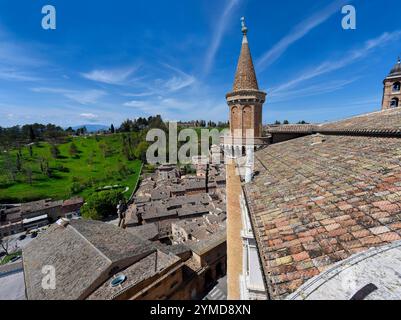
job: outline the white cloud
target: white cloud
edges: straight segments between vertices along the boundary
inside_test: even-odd
[[[262,57],[257,60],[257,69],[261,71],[278,59],[292,44],[307,35],[311,31],[329,19],[333,15],[337,12],[340,12],[340,8],[345,4],[351,2],[344,0],[336,0],[321,10],[306,19],[294,27],[289,34],[288,34],[283,38],[271,49],[265,53]]]
[[[147,108],[149,104],[143,101],[132,100],[132,101],[125,102],[124,105],[124,106],[129,107],[146,108]]]
[[[130,68],[110,69],[108,70],[104,69],[94,70],[87,73],[80,74],[86,79],[98,82],[109,84],[119,84],[117,85],[125,84],[129,77],[138,69],[135,67],[128,67]]]
[[[0,79],[14,81],[37,81],[41,79],[33,74],[34,70],[35,69],[46,64],[46,62],[37,55],[38,48],[26,42],[19,42],[10,34],[6,33],[0,26]]]
[[[319,95],[336,91],[344,88],[348,85],[360,79],[356,77],[355,78],[344,80],[336,80],[317,84],[306,87],[302,87],[301,89],[291,89],[285,90],[278,88],[272,88],[270,94],[270,103],[273,103],[285,101],[292,100],[296,98],[306,97]]]
[[[93,89],[94,90],[81,90],[83,91],[76,90],[72,90],[60,88],[51,88],[44,87],[40,88],[32,88],[31,90],[34,92],[41,93],[60,94],[69,99],[84,105],[97,103],[99,99],[107,94],[105,91]]]
[[[17,70],[13,68],[0,68],[0,79],[12,81],[18,81],[33,82],[41,80],[40,78],[27,73],[22,71]]]
[[[232,17],[235,8],[240,2],[240,0],[227,0],[226,5],[222,14],[218,21],[216,28],[212,31],[213,37],[211,43],[207,51],[204,63],[204,67],[203,71],[206,76],[208,74],[212,66],[217,52],[222,40],[224,34],[227,28],[228,23]]]
[[[366,56],[371,53],[375,49],[384,46],[392,41],[397,41],[401,36],[401,30],[400,30],[389,33],[387,31],[380,36],[376,38],[366,41],[362,47],[355,50],[352,50],[346,53],[341,59],[335,60],[330,59],[311,69],[305,72],[296,78],[277,87],[274,91],[278,92],[292,88],[296,86],[303,82],[328,73],[338,70],[347,66]]]
[[[167,64],[164,64],[167,68],[172,70],[177,74],[173,76],[165,83],[164,87],[171,92],[177,91],[190,86],[196,82],[196,78],[186,73],[181,70],[171,66]]]
[[[93,104],[97,102],[102,97],[106,95],[105,91],[99,90],[88,90],[84,91],[79,91],[65,94],[66,97],[77,102],[81,104]]]
[[[82,113],[81,112],[80,117],[84,118],[88,120],[96,120],[98,117],[99,116],[92,113]]]
[[[123,104],[126,107],[135,109],[135,114],[153,115],[158,114],[162,115],[163,118],[168,119],[178,119],[182,120],[203,119],[207,120],[212,119],[221,120],[225,119],[228,108],[224,102],[221,102],[221,99],[211,99],[213,98],[206,99],[202,98],[202,108],[199,107],[200,96],[194,96],[189,98],[179,98],[171,97],[165,98],[157,97],[147,100],[135,100],[129,101]],[[203,96],[200,92],[199,95]]]
[[[166,68],[169,72],[169,78],[165,79],[159,79],[153,80],[152,84],[147,84],[144,82],[141,84],[146,86],[146,91],[135,93],[126,93],[122,94],[123,96],[136,98],[140,98],[153,96],[169,94],[177,92],[181,90],[192,86],[197,83],[197,79],[193,76],[177,68],[165,63],[160,64]],[[174,71],[172,73],[169,71]]]

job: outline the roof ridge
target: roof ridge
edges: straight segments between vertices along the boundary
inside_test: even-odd
[[[359,118],[366,116],[374,115],[376,114],[383,113],[391,111],[394,111],[394,109],[388,109],[384,110],[379,110],[361,114],[353,116],[348,117],[340,120],[336,120],[318,124],[316,124],[317,127],[321,127],[325,125],[334,124],[340,122],[342,122],[348,120]]]
[[[70,223],[66,228],[71,227],[73,231],[77,234],[87,243],[93,248],[103,257],[111,263],[114,262],[108,257],[98,248],[82,234],[72,225]]]

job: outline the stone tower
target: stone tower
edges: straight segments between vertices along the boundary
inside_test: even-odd
[[[267,144],[269,138],[263,137],[262,122],[262,107],[265,101],[266,93],[260,92],[249,46],[244,18],[242,18],[242,31],[243,35],[242,46],[232,92],[226,95],[230,113],[230,132],[225,134],[223,145],[226,162],[226,191],[227,213],[227,288],[228,300],[239,300],[244,298],[243,293],[246,286],[247,273],[250,268],[255,275],[254,268],[247,267],[250,255],[248,249],[251,245],[256,251],[256,240],[248,238],[249,228],[248,219],[245,213],[242,194],[242,183],[248,183],[253,179],[254,165],[254,150]]]
[[[401,62],[399,57],[398,61],[384,81],[384,90],[382,104],[382,108],[383,110],[400,107],[401,95]]]
[[[256,76],[248,41],[247,36],[248,29],[245,25],[244,17],[242,20],[242,31],[243,35],[242,46],[234,81],[233,91],[227,94],[226,97],[230,110],[230,128],[232,137],[237,138],[244,138],[246,134],[247,130],[252,130],[254,138],[262,137],[262,108],[267,94],[259,90],[258,82]]]

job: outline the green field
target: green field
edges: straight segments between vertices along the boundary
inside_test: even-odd
[[[23,255],[22,254],[22,252],[20,251],[13,253],[9,255],[7,255],[3,258],[0,258],[0,265],[4,265],[10,262],[11,259],[15,257]]]
[[[119,134],[101,136],[75,137],[68,138],[66,142],[57,146],[60,152],[59,156],[55,158],[51,151],[51,145],[46,142],[40,142],[32,146],[32,157],[28,146],[22,146],[21,151],[20,169],[16,171],[18,150],[4,151],[0,155],[0,203],[29,201],[46,198],[65,199],[75,196],[81,196],[86,197],[100,188],[117,185],[121,186],[121,190],[128,199],[139,178],[142,162],[136,158],[141,158],[137,154],[136,145],[140,140],[136,133],[131,133],[131,144],[128,152],[133,160],[128,160],[127,153],[124,149],[123,136]],[[72,142],[77,148],[77,153],[71,154],[71,148]],[[44,172],[43,163],[49,168],[51,173]]]

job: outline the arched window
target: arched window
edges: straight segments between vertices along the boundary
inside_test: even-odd
[[[390,107],[393,108],[395,108],[399,106],[399,99],[397,98],[393,98],[390,103]]]
[[[401,84],[400,82],[396,82],[393,84],[392,91],[395,92],[399,92],[401,89]]]

